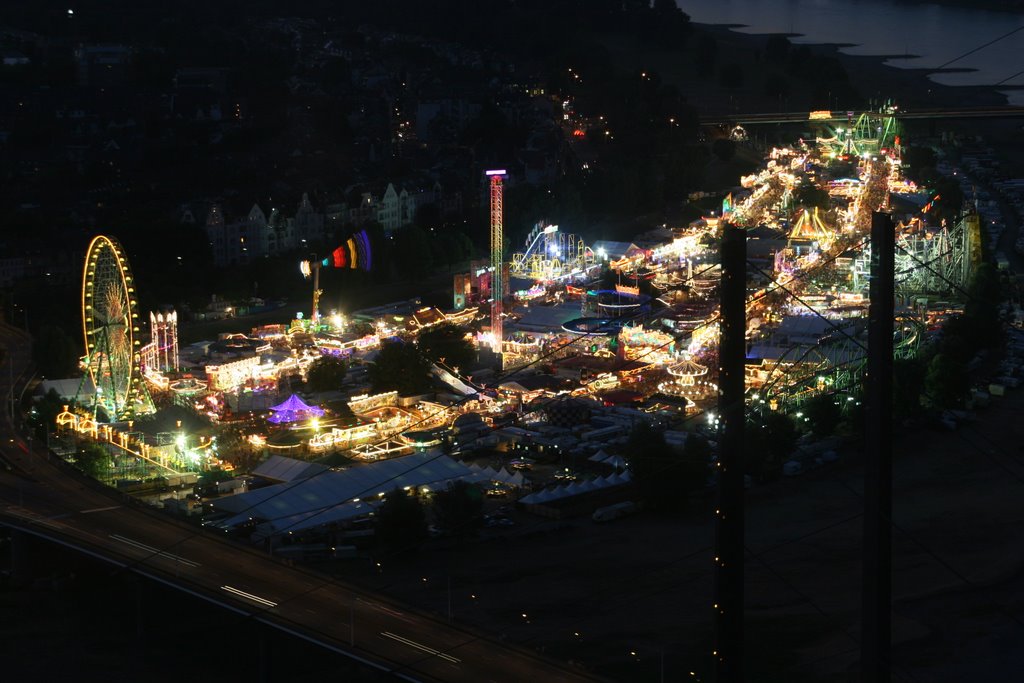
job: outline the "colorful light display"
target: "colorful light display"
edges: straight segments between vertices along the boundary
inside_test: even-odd
[[[87,250],[82,279],[81,304],[84,343],[86,354],[82,362],[95,390],[93,401],[94,410],[101,407],[111,420],[121,420],[153,412],[154,408],[142,372],[139,318],[134,279],[124,249],[115,238],[100,235],[93,238]]]
[[[294,394],[285,401],[277,405],[270,408],[270,410],[273,414],[267,418],[268,422],[279,424],[292,423],[312,418],[322,417],[325,413],[323,409],[316,406],[310,406],[303,402],[297,395]]]

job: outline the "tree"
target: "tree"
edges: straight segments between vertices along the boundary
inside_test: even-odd
[[[34,404],[34,411],[31,415],[30,422],[34,428],[34,432],[39,439],[46,439],[46,432],[54,432],[56,428],[56,418],[63,410],[64,405],[68,404],[58,393],[55,389],[52,388]]]
[[[934,200],[934,219],[938,221],[944,220],[951,224],[956,221],[964,205],[965,197],[957,179],[947,176],[939,176],[933,184],[935,195],[939,197]]]
[[[726,87],[735,89],[743,85],[744,79],[744,72],[742,67],[733,61],[722,66],[719,75],[720,84]]]
[[[433,249],[433,257],[435,262],[440,263],[444,263],[450,271],[454,265],[460,262],[464,258],[462,255],[463,243],[459,241],[454,233],[442,230],[432,233],[431,245]]]
[[[417,345],[421,353],[432,361],[439,362],[451,368],[465,368],[471,365],[476,359],[476,351],[472,342],[466,338],[466,330],[450,323],[443,323],[423,330],[418,336]]]
[[[947,353],[937,353],[929,364],[925,380],[925,394],[930,405],[937,408],[961,407],[970,387],[970,378],[964,361],[950,357]]]
[[[346,361],[334,356],[323,356],[312,363],[307,373],[307,384],[311,391],[318,392],[332,391],[340,388],[346,374],[347,366]]]
[[[401,274],[406,278],[416,278],[428,273],[433,265],[430,240],[427,233],[421,228],[415,225],[410,225],[394,233],[394,257]]]
[[[374,391],[397,391],[403,395],[415,395],[430,388],[429,371],[429,361],[415,345],[401,342],[385,342],[382,346],[375,359],[368,367],[367,374]]]
[[[639,423],[633,428],[626,446],[626,451],[641,500],[647,509],[661,513],[678,513],[686,509],[688,502],[688,494],[704,486],[710,459],[710,449],[705,441],[693,435],[689,436],[682,450],[671,447],[666,443],[663,432],[645,423]]]
[[[483,501],[480,489],[464,481],[457,481],[449,484],[446,490],[435,492],[434,501],[434,510],[439,526],[450,534],[458,538],[465,538],[476,534],[483,522]]]
[[[827,394],[820,394],[811,398],[804,404],[802,412],[807,419],[811,433],[817,437],[824,437],[832,434],[842,419],[842,414],[834,396]]]
[[[779,34],[773,34],[767,39],[765,47],[765,56],[768,62],[779,64],[784,64],[788,57],[790,46],[790,42],[786,36]]]
[[[397,487],[386,495],[376,514],[376,536],[379,544],[393,554],[406,554],[415,550],[417,544],[427,536],[426,516],[423,506],[418,498]]]
[[[714,68],[717,58],[718,44],[714,36],[708,32],[701,32],[696,48],[695,60],[698,72],[701,76],[707,76],[713,74]]]
[[[902,166],[906,167],[913,176],[919,178],[925,173],[934,172],[937,162],[937,156],[934,150],[930,147],[926,147],[911,145],[904,147],[901,154]]]
[[[712,151],[717,158],[723,162],[728,162],[734,158],[736,149],[736,145],[734,141],[728,138],[717,138],[712,144]]]
[[[135,423],[137,428],[148,433],[183,431],[187,433],[192,433],[209,428],[211,424],[210,420],[204,414],[198,413],[194,410],[180,405],[170,405],[160,408],[154,413],[136,418]]]
[[[893,380],[892,384],[893,396],[893,415],[895,419],[900,420],[917,416],[922,410],[921,398],[925,393],[926,364],[920,358],[895,359],[893,366]]]
[[[807,45],[800,45],[788,51],[789,56],[787,69],[791,72],[798,75],[802,75],[806,73],[808,69],[808,65],[812,62],[813,55],[810,49]]]
[[[425,231],[440,228],[442,224],[442,215],[439,205],[435,202],[430,202],[417,207],[414,216],[414,224],[421,229]]]
[[[826,190],[819,188],[812,183],[802,183],[794,193],[794,197],[797,203],[806,208],[816,208],[827,210],[830,208],[831,199],[829,194]]]
[[[1002,339],[1002,327],[1000,319],[999,305],[1005,297],[1005,290],[1000,281],[999,273],[991,263],[981,263],[972,277],[967,293],[968,297],[962,317],[962,326],[971,332],[968,336],[972,343],[970,347],[972,351],[994,347]]]
[[[652,7],[653,13],[667,17],[683,14],[681,10],[674,0],[653,0]]]
[[[62,328],[51,325],[45,325],[39,329],[34,338],[32,348],[33,361],[42,376],[55,378],[72,376],[77,366],[79,358],[78,350],[71,338]]]
[[[105,447],[97,443],[88,442],[82,445],[74,457],[74,464],[84,473],[88,476],[98,479],[109,471],[112,465],[112,460],[109,453]]]
[[[747,422],[744,438],[745,462],[745,472],[760,480],[773,479],[781,473],[782,464],[791,454],[796,445],[798,434],[794,421],[786,414],[772,411],[760,418]]]
[[[765,78],[764,95],[775,98],[784,98],[789,96],[790,92],[790,86],[789,82],[784,76],[777,74],[770,74]]]
[[[706,485],[711,461],[711,447],[707,440],[696,434],[691,433],[687,437],[680,453],[681,461],[678,471],[678,483],[682,490],[688,493],[702,489]]]

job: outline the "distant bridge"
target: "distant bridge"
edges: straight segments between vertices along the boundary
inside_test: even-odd
[[[702,125],[746,125],[796,123],[804,122],[813,123],[830,123],[837,124],[851,120],[856,120],[865,114],[876,116],[891,116],[902,121],[909,120],[990,118],[1010,118],[1024,116],[1024,106],[985,106],[979,107],[898,110],[882,112],[854,111],[845,110],[809,112],[805,111],[795,112],[712,114],[702,116],[698,118]]]

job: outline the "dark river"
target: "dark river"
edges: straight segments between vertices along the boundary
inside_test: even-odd
[[[888,63],[898,67],[928,68],[940,66],[953,60],[947,68],[974,69],[969,72],[931,75],[932,80],[947,85],[1024,85],[1024,13],[1000,12],[940,5],[895,2],[887,0],[677,0],[677,4],[696,22],[712,24],[743,24],[737,30],[749,33],[800,33],[792,42],[852,44],[841,51],[849,54],[894,56],[917,55],[913,58],[893,58]],[[1012,104],[1024,105],[1024,90],[1005,90]],[[956,58],[978,48],[982,49],[962,58]],[[1004,38],[1017,27],[1023,29]]]

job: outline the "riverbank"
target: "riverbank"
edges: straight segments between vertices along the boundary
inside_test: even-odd
[[[850,85],[866,100],[879,101],[891,99],[904,108],[968,107],[1005,105],[1008,97],[991,86],[952,86],[936,83],[928,79],[929,75],[942,72],[955,72],[959,69],[899,68],[886,62],[895,59],[914,59],[914,55],[851,55],[840,51],[852,43],[801,43],[817,55],[836,59],[844,68]],[[695,28],[713,35],[718,44],[718,52],[742,64],[753,80],[763,81],[774,69],[764,60],[765,48],[770,34],[751,34],[738,32],[739,25],[695,24]],[[827,92],[825,98],[815,97],[797,80],[792,78],[793,91],[788,95],[772,98],[760,93],[727,92],[725,99],[733,105],[732,111],[782,111],[841,108],[849,104],[836,100],[845,85],[838,81],[834,92]],[[717,96],[709,104],[720,104],[721,94],[712,84],[712,90]],[[713,109],[705,113],[718,113],[722,111]],[[756,108],[746,109],[742,105],[751,105]],[[698,105],[704,111],[703,100]]]
[[[897,56],[848,55],[842,52],[843,44],[808,44],[808,48],[815,54],[836,59],[844,67],[849,83],[864,99],[857,108],[891,99],[903,110],[1003,106],[1007,105],[1006,86],[953,86],[936,83],[927,78],[936,70],[923,68],[901,68],[885,63]],[[834,94],[823,99],[814,97],[809,88],[792,78],[794,89],[788,96],[772,98],[756,90],[730,89],[691,77],[689,81],[679,81],[688,91],[699,90],[702,95],[694,102],[702,114],[786,111],[805,111],[847,108]],[[957,120],[950,119],[920,120],[907,123],[905,140],[923,145],[946,130],[960,136],[981,137],[994,148],[1009,177],[1024,176],[1024,118]],[[718,52],[744,64],[750,80],[764,82],[772,69],[763,59],[769,35],[740,33],[735,26],[699,24],[697,28],[714,36],[718,44]],[[756,136],[770,136],[772,127],[759,125],[749,132]],[[775,130],[775,134],[785,137],[787,133]]]
[[[926,5],[930,4],[973,9],[980,9],[1017,14],[1024,13],[1024,0],[895,0],[901,4],[916,5]]]

